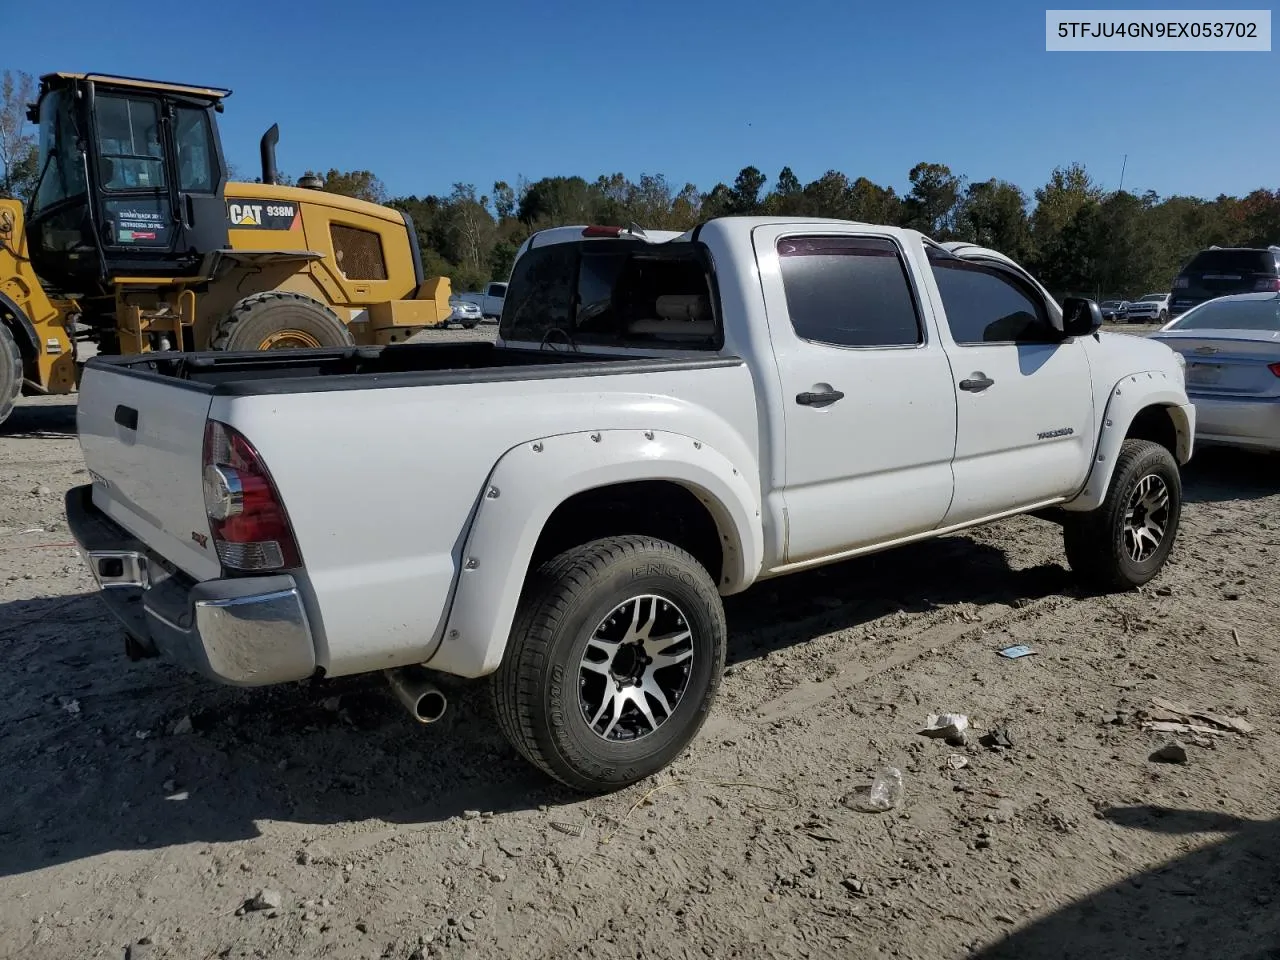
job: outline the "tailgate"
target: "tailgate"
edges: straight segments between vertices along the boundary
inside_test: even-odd
[[[204,504],[202,469],[204,428],[211,400],[209,390],[183,381],[169,381],[92,363],[84,369],[77,409],[77,430],[86,465],[93,480],[93,504],[145,544],[197,580],[215,579],[222,572],[209,536],[209,524]]]

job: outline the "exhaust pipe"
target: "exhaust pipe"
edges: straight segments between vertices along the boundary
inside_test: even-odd
[[[278,178],[275,148],[279,138],[279,131],[278,124],[273,124],[261,138],[260,143],[261,176],[263,184],[277,184]]]
[[[428,724],[439,720],[444,714],[447,708],[447,700],[444,694],[437,686],[424,676],[420,668],[407,667],[385,671],[390,686],[393,692],[414,719],[423,724]]]

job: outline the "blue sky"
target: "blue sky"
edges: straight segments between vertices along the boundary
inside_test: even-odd
[[[1080,161],[1107,187],[1116,188],[1126,152],[1125,188],[1207,196],[1280,186],[1280,127],[1275,120],[1280,53],[1052,53],[1044,51],[1045,5],[1021,3],[893,2],[635,2],[628,0],[439,3],[402,0],[132,4],[63,0],[55,5],[13,3],[3,18],[8,44],[0,66],[33,72],[94,70],[233,88],[220,122],[227,155],[249,177],[258,170],[257,139],[273,121],[281,124],[280,167],[296,175],[306,168],[372,168],[393,195],[444,193],[454,181],[471,182],[486,194],[494,180],[557,174],[664,173],[677,187],[690,180],[706,190],[752,163],[773,179],[786,164],[805,182],[832,167],[905,190],[908,170],[918,161],[940,161],[973,180],[999,176],[1032,191],[1057,164]]]

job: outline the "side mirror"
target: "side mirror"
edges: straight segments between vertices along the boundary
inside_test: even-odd
[[[1063,329],[1064,335],[1068,337],[1089,336],[1102,327],[1102,315],[1096,302],[1088,299],[1076,297],[1066,297],[1062,303]]]

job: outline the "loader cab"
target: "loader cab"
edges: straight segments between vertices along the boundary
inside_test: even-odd
[[[227,246],[227,222],[223,197],[227,174],[215,120],[229,91],[91,74],[50,74],[41,78],[39,98],[28,117],[39,126],[38,184],[28,212],[28,244],[36,271],[49,282],[67,292],[100,292],[117,276],[199,276],[207,256]]]

